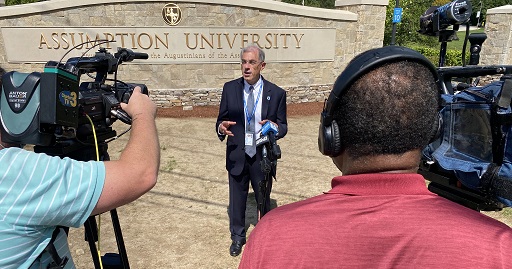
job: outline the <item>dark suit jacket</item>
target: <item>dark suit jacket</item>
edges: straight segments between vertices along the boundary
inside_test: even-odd
[[[244,79],[240,78],[228,82],[224,84],[217,121],[215,127],[216,132],[220,140],[223,141],[226,135],[218,135],[218,126],[223,121],[234,121],[237,123],[230,127],[230,131],[234,133],[234,137],[228,136],[226,152],[226,169],[233,175],[240,175],[244,166],[245,158],[245,122],[243,93],[244,87]],[[283,89],[263,78],[263,92],[260,100],[262,105],[261,116],[262,120],[267,119],[277,124],[279,129],[277,138],[281,138],[285,136],[287,132],[286,99],[286,93]]]

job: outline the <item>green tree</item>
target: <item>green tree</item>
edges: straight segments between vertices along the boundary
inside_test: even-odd
[[[487,11],[489,9],[497,7],[506,5],[510,5],[512,4],[512,0],[471,0],[473,12],[472,20],[471,18],[472,25],[476,25],[477,21],[478,22],[482,25],[484,24]],[[477,11],[481,11],[480,18],[479,22],[476,17]]]
[[[333,9],[335,4],[335,0],[284,0],[281,2],[293,4],[302,5],[303,1],[305,6],[318,7],[322,8]]]
[[[25,4],[30,3],[45,1],[47,0],[6,0],[5,3],[6,6],[13,5]]]
[[[417,32],[420,28],[420,16],[431,6],[432,0],[410,0],[394,1],[390,0],[386,12],[385,35],[384,40],[384,44],[387,45],[391,43],[393,25],[392,21],[393,11],[398,1],[399,7],[403,9],[402,14],[401,22],[396,24],[395,45],[402,45],[404,46],[410,43],[418,43],[430,46],[437,43],[437,39],[433,37],[423,35]]]
[[[396,33],[395,44],[406,46],[411,43],[418,44],[423,44],[427,46],[433,46],[438,42],[438,38],[423,35],[418,33],[420,17],[430,6],[441,6],[453,1],[441,0],[390,0],[387,8],[386,17],[384,45],[390,44],[392,37],[392,22],[393,10],[396,6],[397,1],[399,3],[399,7],[403,8],[403,13],[401,22],[396,25]],[[496,7],[512,4],[512,0],[471,0],[472,14],[470,25],[476,25],[478,21],[480,24],[484,23],[487,10]],[[480,17],[479,21],[476,16],[478,11],[481,11]]]

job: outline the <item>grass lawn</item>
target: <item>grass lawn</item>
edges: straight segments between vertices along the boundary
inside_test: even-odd
[[[459,31],[458,30],[457,35],[459,39],[460,40],[456,40],[448,42],[447,47],[448,49],[452,49],[460,51],[462,51],[465,35],[465,30],[463,31]],[[482,33],[486,30],[483,28],[477,28],[479,29],[471,30],[470,29],[470,34],[473,33]],[[466,49],[466,53],[468,53],[470,45],[469,39],[467,42]],[[484,41],[483,46],[485,46],[485,42]]]

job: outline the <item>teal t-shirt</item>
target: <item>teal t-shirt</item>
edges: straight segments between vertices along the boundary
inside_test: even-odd
[[[0,149],[0,268],[28,268],[40,254],[49,242],[56,226],[79,227],[87,220],[98,201],[101,194],[105,179],[105,168],[104,163],[95,161],[83,162],[65,158],[54,157],[17,148]],[[61,232],[55,244],[59,255],[69,253],[66,236]],[[74,268],[72,259],[65,268]]]

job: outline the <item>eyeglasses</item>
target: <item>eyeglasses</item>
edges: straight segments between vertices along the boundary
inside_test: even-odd
[[[242,60],[241,63],[243,65],[247,64],[247,63],[251,65],[252,66],[254,66],[259,64],[262,63],[254,60],[246,61],[247,60]]]

